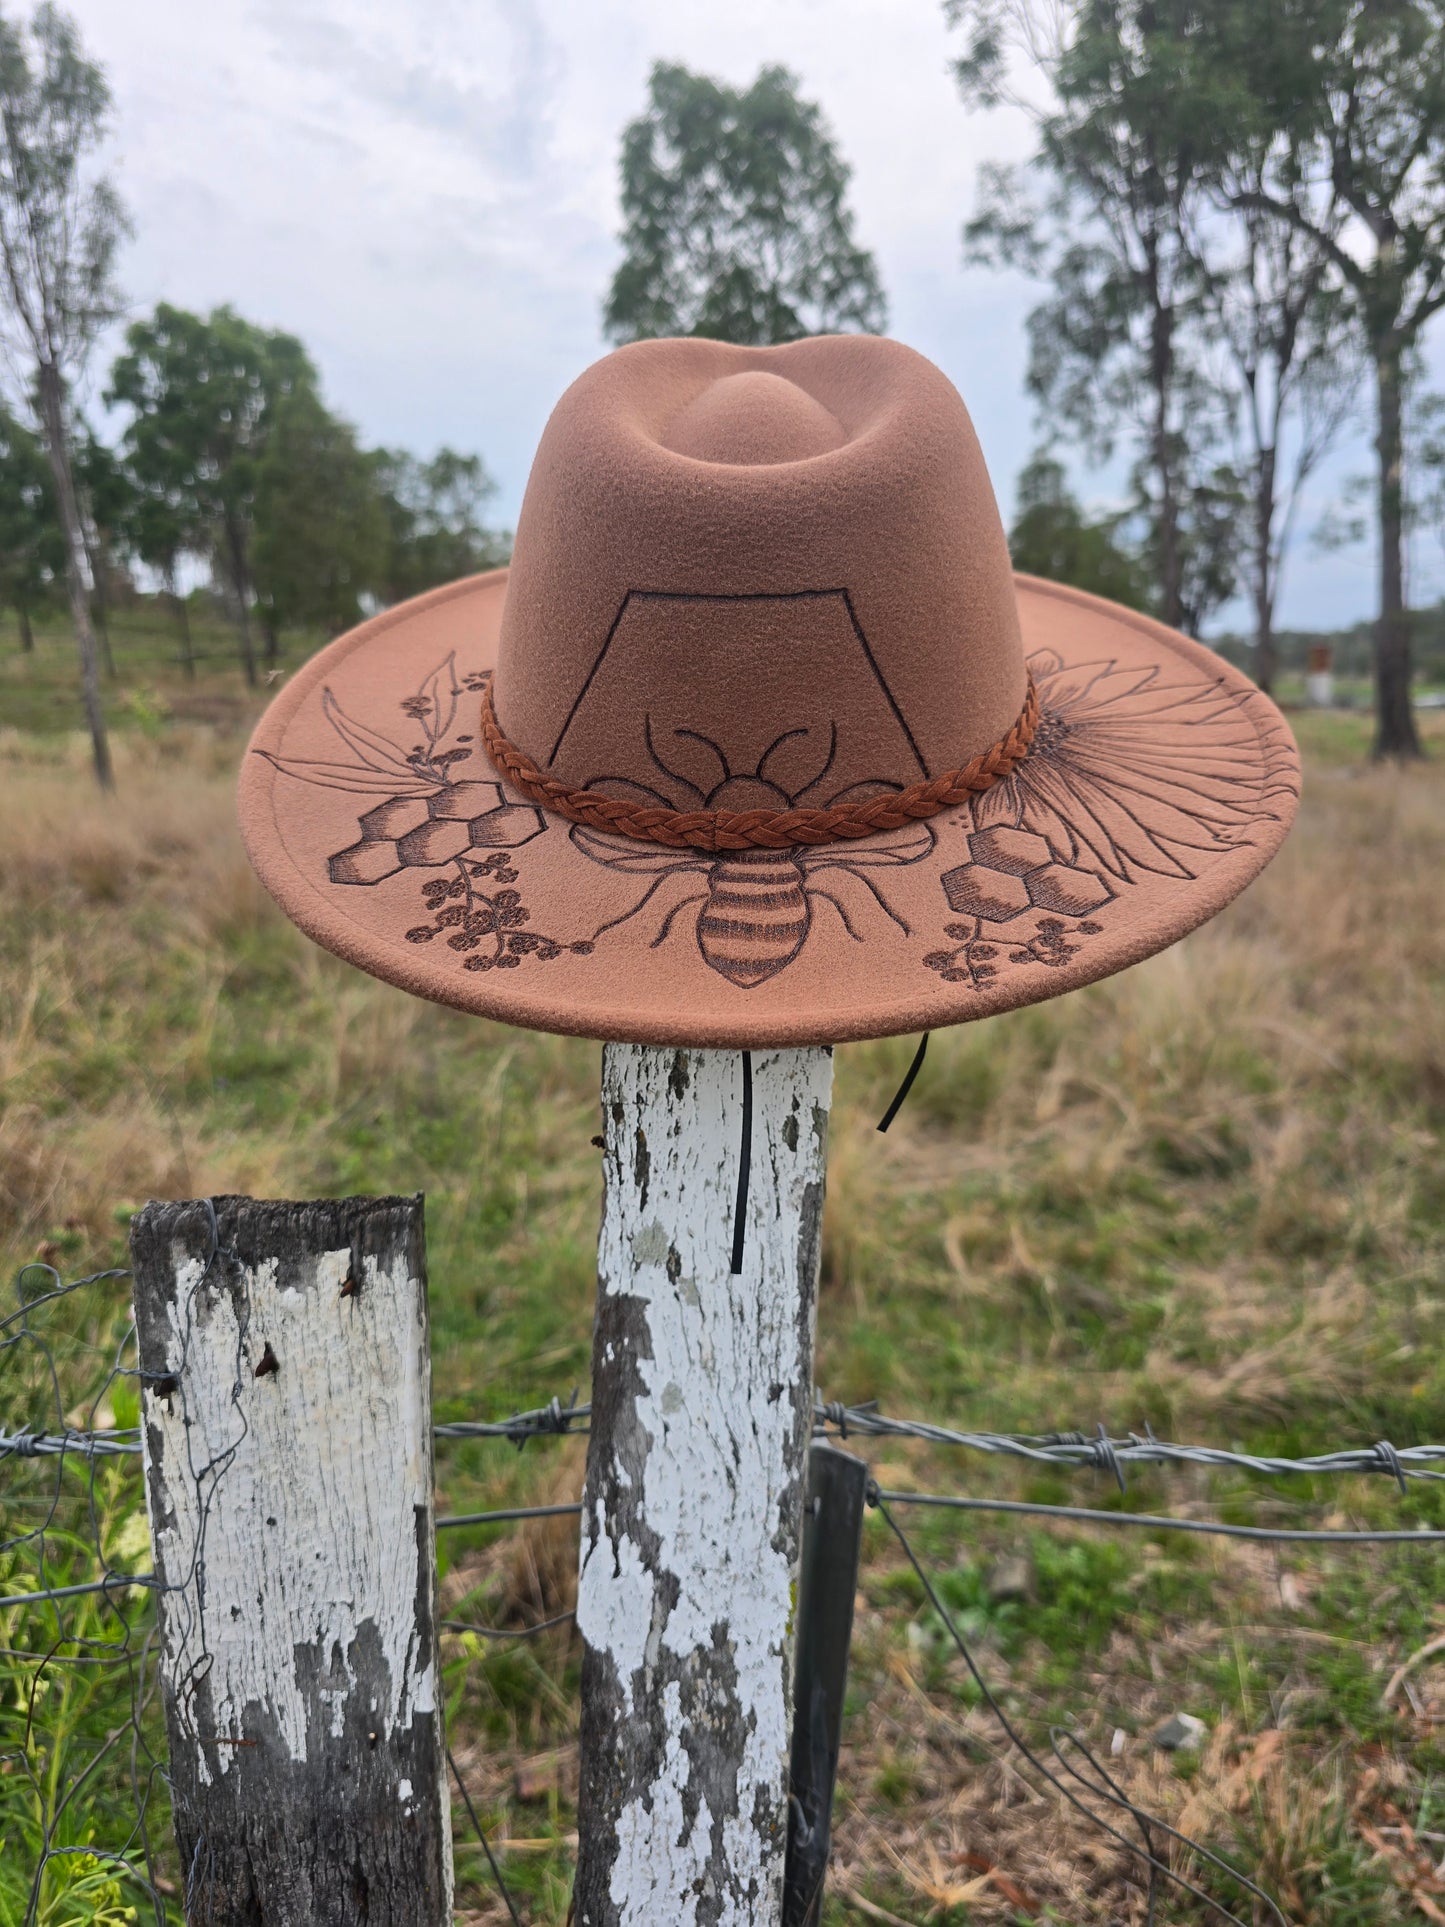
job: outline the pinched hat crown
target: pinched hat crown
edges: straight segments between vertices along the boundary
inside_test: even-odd
[[[550,781],[551,792],[588,791],[651,811],[716,813],[838,811],[927,784],[1006,742],[1026,703],[1028,681],[1005,535],[979,446],[962,399],[941,372],[911,349],[879,338],[833,336],[762,349],[692,339],[638,343],[593,366],[564,394],[543,435],[521,512],[492,695],[499,736]]]

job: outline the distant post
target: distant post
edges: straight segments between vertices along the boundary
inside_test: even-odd
[[[777,1927],[781,1920],[788,1809],[794,1595],[811,1424],[815,1310],[832,1066],[827,1048],[740,1052],[607,1045],[603,1058],[604,1200],[593,1366],[592,1425],[583,1513],[578,1622],[584,1636],[577,1927]]]
[[[1334,683],[1331,646],[1326,642],[1310,645],[1306,683],[1308,704],[1315,708],[1328,708],[1334,704]]]
[[[268,1204],[243,1198],[147,1205],[132,1223],[131,1245],[143,1391],[142,1433],[161,1632],[160,1662],[186,1919],[210,1927],[255,1927],[260,1921],[324,1927],[452,1927],[451,1846],[437,1654],[429,1342],[421,1198]]]

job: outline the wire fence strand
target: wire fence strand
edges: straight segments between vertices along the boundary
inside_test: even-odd
[[[1159,1439],[1151,1430],[1113,1435],[1100,1423],[1095,1432],[1065,1431],[1037,1435],[954,1429],[936,1422],[885,1416],[874,1403],[851,1405],[819,1400],[814,1409],[814,1437],[908,1439],[1057,1468],[1099,1471],[1118,1479],[1122,1469],[1139,1466],[1188,1466],[1244,1472],[1254,1477],[1288,1479],[1351,1474],[1387,1476],[1403,1489],[1408,1480],[1445,1481],[1445,1445],[1432,1444],[1398,1447],[1388,1440],[1345,1446],[1296,1458]],[[589,1435],[590,1405],[575,1403],[575,1391],[568,1405],[555,1396],[546,1406],[522,1410],[498,1420],[455,1420],[433,1425],[437,1441],[501,1439],[521,1448],[536,1439]],[[0,1429],[0,1457],[61,1457],[76,1453],[123,1456],[141,1453],[139,1427],[87,1431],[70,1428],[54,1433]]]

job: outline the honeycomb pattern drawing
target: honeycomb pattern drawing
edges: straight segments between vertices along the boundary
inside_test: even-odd
[[[945,872],[940,879],[948,903],[954,911],[994,924],[1004,924],[1026,912],[1037,909],[1068,917],[1086,917],[1113,899],[1114,892],[1099,874],[1057,861],[1044,838],[1021,828],[999,826],[972,833],[968,839],[971,861]]]
[[[333,884],[374,885],[407,868],[434,868],[454,861],[471,850],[516,849],[544,832],[547,823],[539,809],[507,802],[498,783],[485,781],[462,781],[448,784],[426,798],[393,797],[364,813],[358,821],[362,839],[328,859],[329,878]]]

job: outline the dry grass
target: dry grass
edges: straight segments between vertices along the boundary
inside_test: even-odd
[[[1177,1435],[1304,1450],[1342,1439],[1445,1437],[1445,1191],[1439,1138],[1445,1119],[1445,766],[1401,772],[1364,767],[1355,725],[1310,720],[1309,773],[1300,827],[1266,877],[1224,916],[1165,956],[1069,1000],[935,1038],[924,1079],[886,1140],[872,1126],[909,1056],[906,1041],[840,1053],[825,1243],[819,1379],[828,1393],[1000,1428],[1154,1424]],[[120,741],[119,799],[94,794],[78,743],[0,734],[0,1264],[9,1272],[39,1253],[72,1270],[120,1255],[125,1210],[149,1195],[427,1189],[442,1415],[501,1409],[585,1381],[596,1214],[595,1047],[508,1032],[418,1004],[325,958],[285,925],[249,874],[232,823],[237,732],[198,725]],[[1445,1916],[1413,1832],[1444,1831],[1445,1760],[1434,1741],[1445,1673],[1422,1667],[1395,1711],[1378,1706],[1388,1672],[1429,1633],[1445,1565],[1355,1556],[1310,1560],[934,1523],[919,1530],[991,1678],[1034,1740],[1064,1714],[1077,1719],[1130,1791],[1273,1884],[1293,1922],[1355,1923]],[[1123,1854],[1033,1783],[977,1702],[880,1530],[869,1532],[830,1922],[851,1918],[848,1896],[907,1921],[1143,1922],[1146,1899]],[[514,1767],[567,1746],[576,1651],[555,1635],[522,1650],[456,1641],[449,1662],[454,1723],[492,1823],[520,1848],[508,1860],[539,1922],[565,1917],[569,1778],[522,1797]],[[571,1602],[572,1542],[551,1530],[448,1547],[447,1601],[523,1624]],[[447,1454],[441,1476],[448,1503],[560,1495],[578,1479],[577,1456],[468,1447]],[[1028,1478],[893,1446],[879,1458],[886,1479],[1101,1501],[1103,1485]],[[1138,1482],[1140,1506],[1227,1504],[1241,1517],[1296,1516],[1301,1494],[1247,1492],[1198,1475]],[[1040,1563],[1035,1605],[995,1611],[985,1581],[997,1552],[1023,1543]],[[1210,1725],[1202,1755],[1172,1762],[1148,1741],[1156,1720],[1184,1707]],[[1394,1515],[1386,1490],[1338,1493],[1339,1517]],[[501,1919],[465,1853],[462,1892],[472,1920]],[[1205,1917],[1171,1900],[1158,1922]]]

